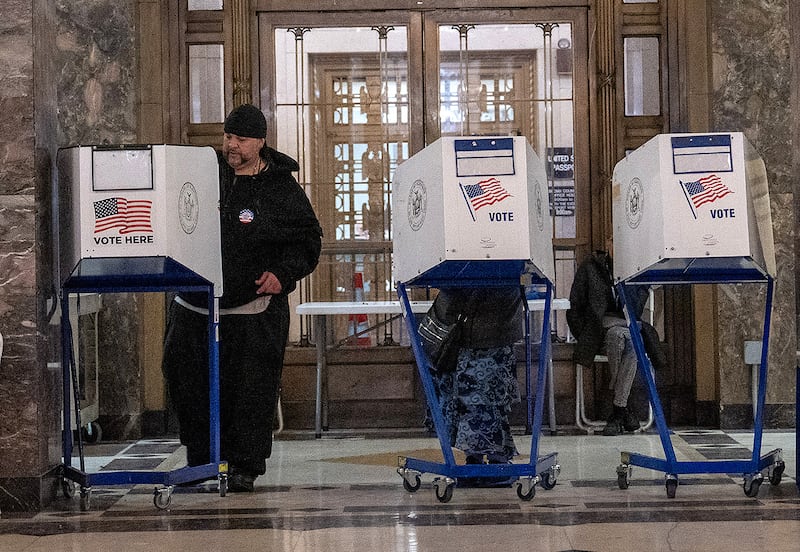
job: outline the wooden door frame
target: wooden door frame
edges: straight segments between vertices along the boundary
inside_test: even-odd
[[[608,176],[626,147],[635,146],[653,131],[625,121],[619,112],[621,82],[614,82],[621,63],[622,36],[626,32],[662,32],[662,62],[665,71],[662,86],[663,121],[650,121],[665,131],[685,131],[706,130],[708,119],[708,90],[686,89],[687,83],[708,85],[708,64],[698,67],[695,57],[690,60],[684,47],[692,33],[707,31],[702,13],[709,3],[705,0],[623,4],[621,0],[561,0],[559,9],[546,0],[437,0],[426,2],[425,12],[419,9],[415,0],[396,0],[390,7],[378,2],[371,4],[362,0],[340,0],[325,10],[354,20],[354,24],[369,26],[403,20],[413,35],[437,36],[422,25],[432,25],[434,9],[463,21],[487,11],[529,13],[539,20],[548,12],[555,19],[568,12],[586,14],[574,23],[575,51],[584,53],[586,62],[575,64],[574,83],[588,83],[584,90],[575,89],[575,107],[586,106],[578,116],[587,118],[589,131],[585,144],[576,144],[576,158],[583,155],[592,171],[576,176],[576,200],[591,207],[581,210],[575,227],[589,230],[579,231],[574,242],[577,254],[603,244],[612,227]],[[160,15],[161,41],[153,40],[154,26],[143,26],[142,43],[154,56],[143,55],[142,67],[149,66],[161,76],[160,92],[153,80],[144,85],[140,113],[141,135],[149,141],[204,143],[216,145],[221,133],[221,123],[188,130],[181,101],[185,95],[185,62],[180,61],[187,37],[224,42],[226,53],[226,107],[248,98],[240,92],[249,90],[249,99],[268,111],[268,80],[273,73],[268,61],[253,55],[264,33],[274,26],[302,18],[315,25],[331,21],[330,13],[321,13],[319,2],[312,0],[226,0],[222,13],[185,15],[170,0],[139,0],[140,21],[152,18],[155,4]],[[410,110],[410,151],[417,151],[426,145],[423,133],[426,105],[433,105],[429,96],[416,103],[424,108]],[[690,299],[682,298],[677,319],[683,319],[689,302],[689,319],[695,319],[699,309],[708,312],[714,297],[704,297],[693,310]],[[424,67],[422,43],[409,44],[410,67]],[[707,349],[694,349],[699,365],[716,357]],[[429,71],[408,77],[419,82],[436,82],[437,76]],[[689,335],[673,336],[676,341],[695,343],[692,330]],[[675,364],[695,364],[683,352]],[[150,69],[141,74],[154,74]]]

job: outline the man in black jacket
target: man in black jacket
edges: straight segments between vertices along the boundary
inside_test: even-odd
[[[220,457],[229,463],[228,490],[235,492],[253,492],[255,479],[266,471],[265,459],[271,456],[273,427],[289,325],[288,294],[296,288],[296,282],[313,271],[319,261],[322,231],[317,218],[305,193],[292,174],[299,166],[295,159],[266,146],[266,121],[260,110],[252,105],[242,105],[233,110],[225,120],[222,151],[219,159],[220,177],[221,247],[224,292],[219,301],[220,365]],[[163,369],[178,417],[181,442],[186,446],[188,465],[201,465],[209,462],[209,415],[207,350],[207,299],[204,294],[180,293],[170,307],[164,350]]]
[[[612,436],[639,429],[639,419],[628,409],[628,402],[638,363],[622,308],[614,286],[611,255],[606,251],[595,251],[580,264],[576,272],[570,293],[570,308],[567,313],[567,321],[571,332],[577,340],[572,359],[581,366],[592,366],[595,357],[605,347],[611,376],[610,388],[613,392],[613,409],[602,434]],[[650,325],[640,320],[648,297],[648,286],[632,286],[631,302],[642,333],[648,355],[656,369],[665,364],[665,358],[658,345],[657,331]]]

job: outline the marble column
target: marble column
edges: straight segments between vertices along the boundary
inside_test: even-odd
[[[768,174],[777,262],[777,271],[772,317],[765,427],[790,427],[794,425],[794,387],[796,342],[794,228],[791,140],[791,122],[795,120],[790,103],[791,74],[789,60],[788,0],[712,0],[711,5],[713,76],[712,131],[743,131],[763,158]],[[720,389],[720,425],[724,428],[752,428],[751,369],[743,363],[744,341],[761,339],[764,308],[763,286],[739,284],[720,286],[718,291],[718,358]]]
[[[53,191],[58,185],[54,162],[59,148],[70,144],[135,143],[137,66],[135,32],[136,0],[4,0],[0,22],[0,222],[0,331],[4,340],[0,367],[0,511],[38,510],[56,496],[61,458],[61,404],[60,336],[58,324],[51,324],[52,307],[57,297],[58,279],[53,261],[57,235],[65,229],[53,227]],[[138,386],[130,384],[138,370],[137,345],[138,320],[135,301],[121,299],[110,302],[104,315],[113,328],[119,318],[128,322],[120,329],[101,335],[101,346],[115,352],[106,369],[106,413],[137,412]]]

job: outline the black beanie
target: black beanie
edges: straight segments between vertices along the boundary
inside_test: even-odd
[[[234,134],[241,137],[262,138],[266,138],[266,121],[262,112],[256,106],[249,104],[243,104],[231,111],[224,123],[224,132],[228,134]]]

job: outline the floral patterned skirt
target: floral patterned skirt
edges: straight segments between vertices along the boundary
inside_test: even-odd
[[[488,455],[491,461],[500,462],[508,461],[518,453],[511,433],[509,417],[513,405],[521,401],[516,372],[516,362],[511,345],[485,349],[472,349],[462,348],[459,353],[456,369],[452,372],[432,374],[439,398],[451,445],[470,455]]]

